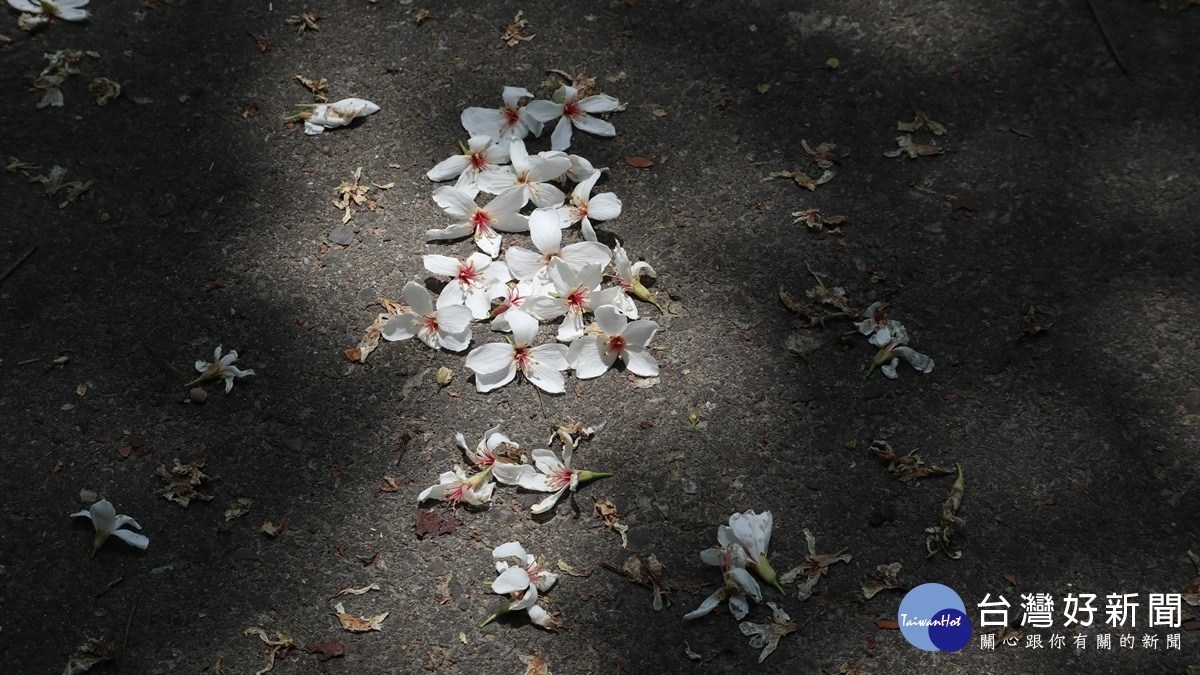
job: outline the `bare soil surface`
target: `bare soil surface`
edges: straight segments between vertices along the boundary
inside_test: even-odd
[[[1200,632],[1146,627],[1148,594],[1178,593],[1199,574],[1186,553],[1200,550],[1200,363],[1197,359],[1200,117],[1200,9],[1094,0],[1127,74],[1110,51],[1087,2],[525,2],[465,3],[346,0],[228,2],[97,0],[86,23],[56,22],[30,37],[5,7],[0,54],[2,153],[42,167],[1,173],[0,273],[36,247],[0,284],[0,460],[0,673],[57,673],[88,637],[117,642],[117,656],[95,673],[254,673],[267,664],[267,648],[247,627],[290,635],[298,646],[277,658],[273,673],[520,673],[535,654],[555,673],[759,672],[974,673],[1183,672],[1200,664]],[[362,364],[344,355],[408,280],[426,280],[421,254],[468,255],[471,242],[426,241],[425,230],[447,224],[424,173],[466,139],[458,115],[467,106],[498,106],[506,84],[547,96],[560,82],[548,69],[596,77],[596,87],[626,103],[611,139],[576,133],[571,150],[610,170],[597,188],[620,196],[625,213],[599,226],[601,239],[653,264],[667,316],[641,302],[640,309],[663,326],[651,344],[662,371],[654,386],[624,371],[568,382],[565,396],[540,395],[527,382],[479,395],[460,354],[432,351],[416,341],[385,343]],[[527,449],[567,421],[607,425],[575,454],[578,467],[612,472],[536,518],[528,510],[542,495],[502,487],[484,510],[424,505],[464,523],[449,535],[417,537],[417,494],[463,458],[454,433],[474,443],[494,424]],[[733,511],[772,511],[771,561],[781,573],[805,561],[807,528],[821,553],[847,552],[804,601],[763,588],[800,625],[763,664],[726,610],[683,622],[721,580],[698,556]],[[985,595],[1007,597],[1021,646],[923,653],[891,629],[903,592],[862,593],[877,566],[899,561],[906,586],[938,581],[958,591],[974,621]],[[864,375],[876,351],[846,320],[809,328],[779,301],[780,286],[801,300],[814,286],[841,287],[855,311],[883,299],[936,367],[925,376],[902,363],[896,380]],[[565,628],[552,634],[515,615],[478,628],[498,606],[491,548],[512,540],[588,576],[563,575],[545,599]],[[1021,593],[1140,593],[1138,627],[1060,630],[1020,627]],[[953,477],[899,482],[869,450],[874,439],[943,467],[963,466],[966,486],[953,541],[962,558],[927,554],[925,528],[936,526]],[[351,126],[312,137],[281,119],[313,98],[293,77],[327,78],[330,99],[366,97],[383,110]],[[139,521],[151,544],[144,553],[112,539],[90,560],[90,525],[68,516],[102,497]],[[257,373],[231,389],[208,382],[206,403],[187,403],[179,378],[221,344]],[[182,507],[161,497],[159,467],[205,459],[209,500]],[[58,49],[89,51],[63,86],[64,106],[39,109],[29,83]],[[673,604],[654,612],[650,592],[607,570],[636,552],[662,561]],[[946,151],[935,156],[885,158],[917,109],[947,128],[947,135],[914,134]],[[335,189],[362,166],[364,182],[394,183],[341,229]],[[771,172],[820,174],[801,144],[836,143],[833,179],[809,191]],[[73,204],[28,180],[56,165],[93,187]],[[338,601],[357,617],[390,613],[379,632],[346,633],[332,610]],[[792,222],[806,208],[850,218],[836,234]],[[609,498],[628,527],[628,549],[592,510]],[[87,91],[96,76],[120,82],[123,95],[101,108]],[[520,10],[534,39],[508,47],[500,37]],[[1025,648],[1029,634],[1066,634],[1066,649]],[[345,655],[321,662],[305,645],[340,641]],[[298,33],[287,17],[315,11],[319,30]],[[238,498],[253,500],[248,515],[226,521],[225,510]],[[336,590],[373,583],[381,590],[330,600]],[[1097,651],[1095,634],[1113,632],[1113,651]],[[445,388],[433,376],[443,365],[456,374]],[[1136,648],[1119,648],[1119,633],[1137,633]],[[479,324],[474,345],[500,339]],[[1182,633],[1181,649],[1165,649],[1166,633]],[[527,235],[506,235],[504,243],[530,247]],[[273,539],[259,528],[287,519]],[[765,601],[748,620],[769,621]]]

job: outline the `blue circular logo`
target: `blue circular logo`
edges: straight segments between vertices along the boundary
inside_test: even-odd
[[[961,650],[969,643],[972,635],[972,628],[963,602],[955,591],[942,584],[926,583],[910,590],[901,602],[897,620],[902,634],[909,643],[923,650],[954,652]]]

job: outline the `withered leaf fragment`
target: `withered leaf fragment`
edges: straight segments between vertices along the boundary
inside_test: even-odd
[[[300,14],[292,15],[285,20],[288,25],[293,25],[298,27],[297,33],[303,33],[310,30],[316,32],[320,30],[317,23],[320,17],[317,13],[312,11]]]
[[[831,171],[825,170],[820,177],[813,179],[805,173],[800,171],[789,172],[785,171],[772,172],[764,181],[780,178],[789,178],[793,180],[800,186],[811,191],[815,191],[816,186],[829,182],[834,175]]]
[[[324,103],[328,101],[326,90],[328,86],[328,79],[322,78],[318,81],[307,78],[297,73],[293,78],[300,83],[312,93],[316,103]]]
[[[386,312],[377,316],[360,341],[357,347],[345,350],[344,354],[352,361],[364,363],[368,355],[375,350],[378,346],[383,326],[390,317],[400,312],[400,305],[392,300],[381,298],[375,302],[383,307]]]
[[[366,211],[375,212],[379,206],[374,200],[368,199],[368,192],[373,187],[377,189],[388,189],[392,185],[361,184],[362,174],[362,167],[358,167],[355,172],[351,181],[344,181],[335,189],[339,197],[333,201],[333,205],[343,212],[342,224],[347,223],[353,216],[358,207],[364,207]]]
[[[897,130],[914,133],[922,128],[927,128],[933,133],[940,136],[946,134],[946,130],[944,126],[932,120],[921,110],[914,110],[915,117],[913,121],[909,123],[901,122],[897,125]]]
[[[340,590],[327,598],[331,599],[345,595],[354,595],[356,596],[365,594],[372,590],[377,591],[381,590],[381,589],[378,583],[374,583],[358,588],[353,588],[347,587]]]
[[[820,169],[830,169],[833,165],[840,157],[831,151],[837,147],[836,144],[825,142],[820,144],[814,149],[808,144],[806,140],[802,140],[801,144],[805,152]]]
[[[357,617],[345,612],[344,608],[342,603],[337,603],[334,608],[342,627],[349,632],[361,633],[372,631],[381,631],[381,624],[391,612],[385,612],[377,616],[368,618],[364,617]]]
[[[121,93],[121,87],[119,83],[106,77],[99,77],[94,79],[89,85],[89,91],[93,97],[97,106],[104,106],[116,99]]]
[[[823,230],[828,226],[830,234],[841,234],[840,225],[848,222],[849,218],[845,215],[826,217],[821,216],[819,208],[812,208],[800,211],[793,212],[794,224],[804,224],[809,228],[818,232]]]
[[[437,536],[454,532],[464,522],[456,517],[451,517],[447,519],[443,519],[432,510],[419,510],[414,522],[417,537],[422,539],[426,536]]]
[[[904,456],[898,456],[888,442],[881,440],[874,440],[871,447],[872,452],[883,461],[888,463],[888,471],[904,482],[931,476],[950,475],[955,471],[938,466],[928,466],[916,455],[914,451]]]
[[[863,594],[866,599],[870,599],[883,590],[901,589],[907,588],[898,579],[898,575],[901,568],[900,562],[876,566],[877,573],[863,585]]]
[[[78,675],[87,671],[97,664],[114,659],[118,652],[118,646],[115,640],[108,641],[92,638],[78,646],[74,654],[63,671],[64,675]]]
[[[627,534],[628,530],[628,526],[620,522],[620,517],[614,504],[609,499],[599,499],[595,501],[594,510],[594,515],[602,518],[606,527],[611,530],[619,533],[622,541],[622,548],[627,548],[628,542]]]
[[[158,468],[157,473],[168,485],[158,492],[169,500],[177,503],[186,508],[193,500],[210,501],[213,496],[200,493],[198,489],[202,481],[207,480],[208,476],[201,471],[206,461],[205,457],[183,466],[177,458],[174,461],[174,467],[168,471],[164,464]]]
[[[960,464],[956,464],[958,476],[952,487],[950,494],[944,503],[942,509],[940,526],[926,528],[928,557],[932,557],[940,551],[946,554],[949,558],[957,560],[963,555],[961,550],[951,551],[950,539],[955,525],[965,525],[965,520],[957,515],[962,501],[965,485],[963,472]]]
[[[316,655],[318,661],[327,661],[334,658],[344,656],[345,652],[344,645],[337,641],[332,640],[324,642],[309,644],[306,648],[308,652]]]
[[[271,640],[264,629],[256,627],[251,627],[244,630],[244,635],[255,635],[259,636],[263,643],[267,645],[268,662],[266,666],[255,673],[255,675],[262,675],[272,669],[276,656],[284,656],[288,650],[296,646],[294,640],[289,636],[279,631],[276,631],[276,640]]]
[[[523,18],[523,11],[518,11],[512,22],[506,29],[501,38],[508,47],[514,47],[520,42],[527,42],[532,40],[536,36],[532,34],[527,35],[528,21]]]
[[[670,591],[664,579],[664,567],[653,554],[645,558],[639,554],[635,554],[626,560],[623,566],[619,568],[606,561],[600,561],[600,566],[623,576],[632,582],[643,586],[651,590],[654,595],[652,606],[655,611],[661,611],[665,604],[671,604]]]
[[[802,601],[811,597],[814,588],[820,577],[827,573],[829,567],[838,562],[850,563],[851,557],[845,549],[833,554],[816,554],[815,537],[808,528],[803,530],[805,536],[809,553],[806,557],[803,564],[779,576],[779,581],[783,584],[793,584],[802,573],[807,577],[799,586],[798,598]]]
[[[922,156],[930,156],[943,154],[945,149],[937,146],[920,144],[915,144],[912,139],[912,136],[907,134],[896,138],[898,149],[888,152],[882,153],[887,157],[899,157],[903,154],[907,154],[910,159],[915,159]]]
[[[252,500],[243,497],[237,499],[231,503],[224,515],[227,522],[239,517],[244,516],[249,510],[253,504]]]
[[[769,602],[773,615],[771,624],[759,624],[747,621],[739,624],[739,628],[743,634],[751,638],[750,643],[752,648],[763,648],[758,660],[760,664],[777,648],[780,638],[799,629],[797,625],[791,621],[790,616],[774,602]]]

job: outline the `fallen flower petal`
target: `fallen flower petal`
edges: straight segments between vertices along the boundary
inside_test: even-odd
[[[319,104],[285,119],[285,121],[296,121],[303,120],[306,135],[317,135],[328,129],[336,128],[348,125],[356,118],[372,115],[380,110],[379,106],[368,100],[356,98],[348,98],[333,103]]]
[[[123,526],[128,525],[140,530],[141,526],[134,519],[124,515],[117,515],[112,504],[106,500],[100,500],[92,505],[89,510],[72,513],[71,517],[89,517],[95,529],[92,556],[98,551],[111,534],[130,545],[145,550],[148,546],[149,541],[146,536],[122,529]]]

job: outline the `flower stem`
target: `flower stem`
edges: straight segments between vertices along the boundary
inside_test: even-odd
[[[578,473],[579,483],[582,484],[595,479],[612,477],[614,473],[603,472],[579,471]]]
[[[505,603],[494,613],[487,618],[484,622],[480,624],[480,628],[484,627],[504,614],[508,613],[510,610],[511,603]]]

